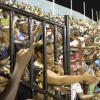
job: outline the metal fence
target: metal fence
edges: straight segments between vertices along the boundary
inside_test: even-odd
[[[8,5],[0,3],[0,9],[3,9],[8,11],[9,13],[9,36],[10,40],[9,38],[10,46],[10,60],[11,72],[13,72],[15,61],[15,56],[14,49],[15,51],[14,44],[14,29],[15,31],[13,23],[14,19],[14,15],[15,13],[26,17],[28,18],[28,29],[29,35],[30,45],[32,45],[32,30],[31,26],[32,28],[31,20],[34,19],[41,22],[42,23],[43,33],[43,62],[44,66],[43,79],[43,88],[42,92],[44,95],[44,100],[48,100],[48,95],[50,95],[48,91],[47,76],[47,70],[48,66],[47,68],[46,49],[46,24],[50,24],[54,26],[55,30],[54,28],[54,61],[58,60],[57,59],[57,38],[56,40],[57,34],[57,27],[60,27],[63,31],[63,36],[62,34],[63,42],[63,60],[64,70],[64,74],[70,74],[70,40],[69,23],[69,16],[65,15],[65,24],[63,25],[55,22],[51,20],[47,19],[41,17],[25,11],[17,8],[12,7]],[[33,76],[34,74],[32,70],[33,70],[32,64],[30,62],[30,84],[26,85],[27,86],[32,89],[32,91],[34,90],[34,80]],[[33,92],[32,93],[34,97],[34,92]]]

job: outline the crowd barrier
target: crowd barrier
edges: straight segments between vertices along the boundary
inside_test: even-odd
[[[24,16],[28,18],[28,27],[30,46],[32,45],[32,37],[35,37],[33,36],[32,35],[32,26],[31,22],[33,22],[30,20],[34,19],[41,22],[42,23],[43,35],[43,62],[44,66],[43,81],[43,88],[42,92],[44,95],[44,100],[48,100],[48,95],[50,95],[48,91],[47,76],[47,70],[48,66],[47,68],[46,49],[46,24],[50,24],[54,26],[54,60],[56,63],[57,57],[57,27],[60,27],[63,31],[63,36],[62,34],[63,42],[63,59],[64,63],[63,61],[64,69],[64,74],[70,74],[70,40],[69,23],[69,16],[65,15],[65,23],[64,25],[60,24],[48,19],[43,18],[28,12],[17,8],[12,7],[8,5],[0,3],[0,9],[3,9],[9,12],[9,36],[10,40],[9,38],[10,48],[10,60],[11,72],[13,72],[14,67],[13,67],[15,63],[15,56],[14,49],[15,51],[14,44],[14,29],[15,31],[13,23],[14,21],[14,14],[18,14]],[[32,64],[30,61],[30,84],[26,85],[27,86],[32,89],[32,94],[34,97],[34,78],[33,76],[34,74],[32,70],[33,70]],[[24,84],[27,84],[23,82],[21,82]]]

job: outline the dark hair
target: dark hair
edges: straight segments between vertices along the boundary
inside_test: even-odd
[[[86,64],[89,65],[93,64],[93,62],[91,61],[87,61]]]
[[[35,53],[39,52],[42,53],[43,51],[43,44],[41,43],[36,43],[34,46]]]

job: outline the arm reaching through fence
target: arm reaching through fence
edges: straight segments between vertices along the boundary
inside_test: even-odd
[[[48,84],[57,85],[68,85],[78,82],[82,82],[84,80],[90,82],[88,83],[93,83],[100,80],[98,79],[99,77],[89,75],[88,73],[85,73],[81,75],[63,75],[61,76],[54,72],[50,70],[47,70]],[[35,50],[36,58],[37,56],[36,62],[38,62],[38,66],[39,65],[43,64],[43,59],[42,61],[43,53],[43,44],[37,43],[35,46]],[[47,52],[47,62],[49,63],[50,58],[49,58],[51,54],[50,51],[52,52],[50,45],[48,46],[47,44],[47,49],[48,47],[46,54]],[[40,77],[41,81],[43,81],[43,78],[41,74],[41,79]],[[48,66],[51,67],[52,70],[52,65],[53,61],[50,66],[49,64]]]
[[[11,79],[12,80],[9,80],[8,84],[5,90],[0,96],[1,100],[15,100],[16,95],[20,81],[22,75],[25,67],[29,62],[32,55],[32,50],[30,49],[22,49],[17,53],[16,60],[15,69],[14,70],[13,75]]]

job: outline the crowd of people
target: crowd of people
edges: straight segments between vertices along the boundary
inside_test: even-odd
[[[4,1],[0,1],[11,6],[24,10],[28,12],[30,12],[37,15],[45,18],[48,19],[55,21],[59,23],[64,24],[64,17],[62,16],[54,16],[51,10],[48,12],[46,12],[43,10],[38,6],[37,5],[35,6],[34,7],[29,4],[28,4],[24,2],[19,3],[15,1],[17,0],[4,0],[6,1],[2,0]]]
[[[71,66],[70,64],[71,71],[71,75],[64,75],[63,62],[63,45],[62,47],[63,41],[63,33],[62,29],[58,28],[57,31],[57,60],[58,61],[54,62],[54,28],[52,25],[46,24],[46,32],[47,42],[46,47],[47,51],[46,54],[48,70],[47,69],[48,85],[51,86],[52,84],[53,90],[49,90],[51,91],[55,91],[55,87],[56,85],[60,92],[63,92],[65,89],[64,93],[66,94],[66,91],[71,91],[71,94],[72,100],[74,100],[77,98],[77,94],[80,98],[80,99],[89,100],[93,99],[95,100],[99,100],[100,96],[100,34],[99,21],[98,23],[94,23],[90,21],[84,20],[79,20],[73,17],[70,17],[70,48],[71,48],[70,55],[71,60],[70,58]],[[16,57],[14,69],[13,73],[10,72],[10,68],[14,66],[10,66],[10,52],[9,47],[10,49],[9,39],[10,41],[9,34],[9,12],[1,9],[0,12],[0,96],[1,100],[13,100],[16,98],[19,100],[24,100],[29,98],[31,96],[26,96],[27,94],[24,96],[23,92],[19,93],[19,95],[23,95],[23,97],[17,95],[17,98],[16,96],[18,89],[21,80],[28,82],[29,82],[29,61],[32,60],[33,65],[33,69],[36,86],[39,88],[42,88],[43,78],[43,42],[42,43],[43,38],[42,23],[33,19],[32,22],[33,31],[32,29],[33,40],[33,44],[30,46],[28,29],[28,25],[27,23],[28,19],[24,16],[16,14],[14,16],[14,28],[15,26],[14,35],[14,45]],[[59,16],[56,17],[52,15],[52,12],[46,13],[42,11],[42,9],[37,6],[33,8],[33,7],[29,5],[24,3],[20,4],[16,3],[15,0],[6,0],[2,2],[11,6],[36,14],[36,15],[50,19],[61,24],[64,24],[64,18]],[[34,89],[37,100],[43,100],[43,97],[39,98],[40,95],[38,96],[37,90]],[[71,88],[66,89],[66,85],[71,85]],[[87,87],[84,87],[83,83],[85,83]]]

